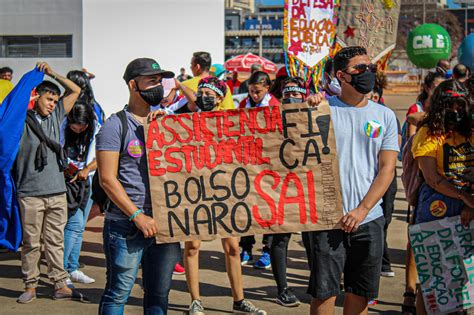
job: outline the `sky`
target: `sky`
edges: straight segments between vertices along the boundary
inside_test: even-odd
[[[284,0],[256,0],[257,5],[258,4],[267,5],[280,5],[282,6],[284,4]]]
[[[448,3],[448,7],[451,8],[457,8],[461,7],[459,5],[454,3],[454,0],[448,0],[447,3]]]
[[[265,5],[283,5],[284,1],[285,0],[256,0],[256,2]],[[453,8],[458,8],[459,6],[459,5],[454,3],[454,0],[447,0],[448,4],[448,7]]]

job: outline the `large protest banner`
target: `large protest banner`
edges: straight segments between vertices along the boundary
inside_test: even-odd
[[[289,73],[293,76],[300,76],[306,80],[312,77],[314,82],[319,82],[319,78],[322,72],[325,59],[330,55],[336,33],[337,23],[337,15],[339,4],[339,0],[285,0],[284,11],[284,49]]]
[[[146,126],[146,142],[153,211],[158,227],[157,242],[171,242],[195,239],[209,239],[245,235],[334,229],[342,216],[339,174],[334,135],[330,121],[329,105],[325,102],[318,107],[310,108],[305,104],[296,104],[223,111],[216,111],[164,116]]]
[[[474,236],[474,222],[468,227],[463,226],[460,221],[460,216],[409,226],[409,233],[414,255],[426,309],[429,314],[446,314],[457,311],[464,310],[474,307],[474,246],[473,242]]]
[[[342,47],[358,45],[366,48],[373,63],[383,61],[378,65],[382,70],[386,68],[387,61],[396,43],[398,22],[400,10],[400,1],[392,0],[346,0],[341,2],[339,18],[339,22],[337,30],[337,43]]]

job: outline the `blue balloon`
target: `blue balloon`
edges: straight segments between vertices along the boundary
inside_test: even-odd
[[[474,33],[471,33],[471,34],[464,38],[463,42],[461,44],[458,49],[458,57],[459,63],[461,63],[469,67],[471,68],[469,69],[474,69]]]

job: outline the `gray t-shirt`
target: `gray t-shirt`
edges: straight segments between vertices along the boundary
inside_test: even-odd
[[[25,125],[20,143],[19,151],[12,171],[17,190],[17,196],[21,198],[58,194],[66,192],[65,180],[63,174],[60,170],[57,154],[49,148],[47,148],[47,164],[41,169],[37,169],[35,165],[35,159],[36,151],[40,143],[39,139],[30,127],[25,123]],[[66,114],[62,101],[60,100],[55,109],[48,117],[42,117],[36,113],[36,118],[40,123],[45,134],[49,138],[59,143],[60,141],[60,125]]]
[[[346,214],[357,207],[365,196],[378,173],[379,155],[380,151],[399,151],[397,125],[394,112],[388,108],[377,104],[369,100],[366,106],[358,108],[343,103],[336,95],[328,99],[331,111],[331,117],[334,129],[338,156],[344,213]],[[362,224],[372,221],[383,215],[381,204],[381,199],[370,212]]]
[[[144,210],[147,215],[151,215],[151,205],[150,190],[145,147],[144,127],[126,110],[126,114],[128,119],[128,131],[125,138],[124,149],[120,156],[118,174],[118,179],[124,188],[131,201],[139,208]],[[96,151],[111,151],[120,152],[121,146],[121,142],[122,126],[119,117],[114,114],[105,122],[98,134],[96,140]],[[112,204],[106,213],[106,218],[111,219],[129,219],[117,206]]]

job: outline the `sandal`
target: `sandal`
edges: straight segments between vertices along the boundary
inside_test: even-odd
[[[408,305],[402,304],[401,309],[402,315],[416,315],[416,306],[414,305]],[[412,292],[405,292],[403,295],[403,297],[408,297],[413,298],[414,302],[416,298],[416,294]]]

